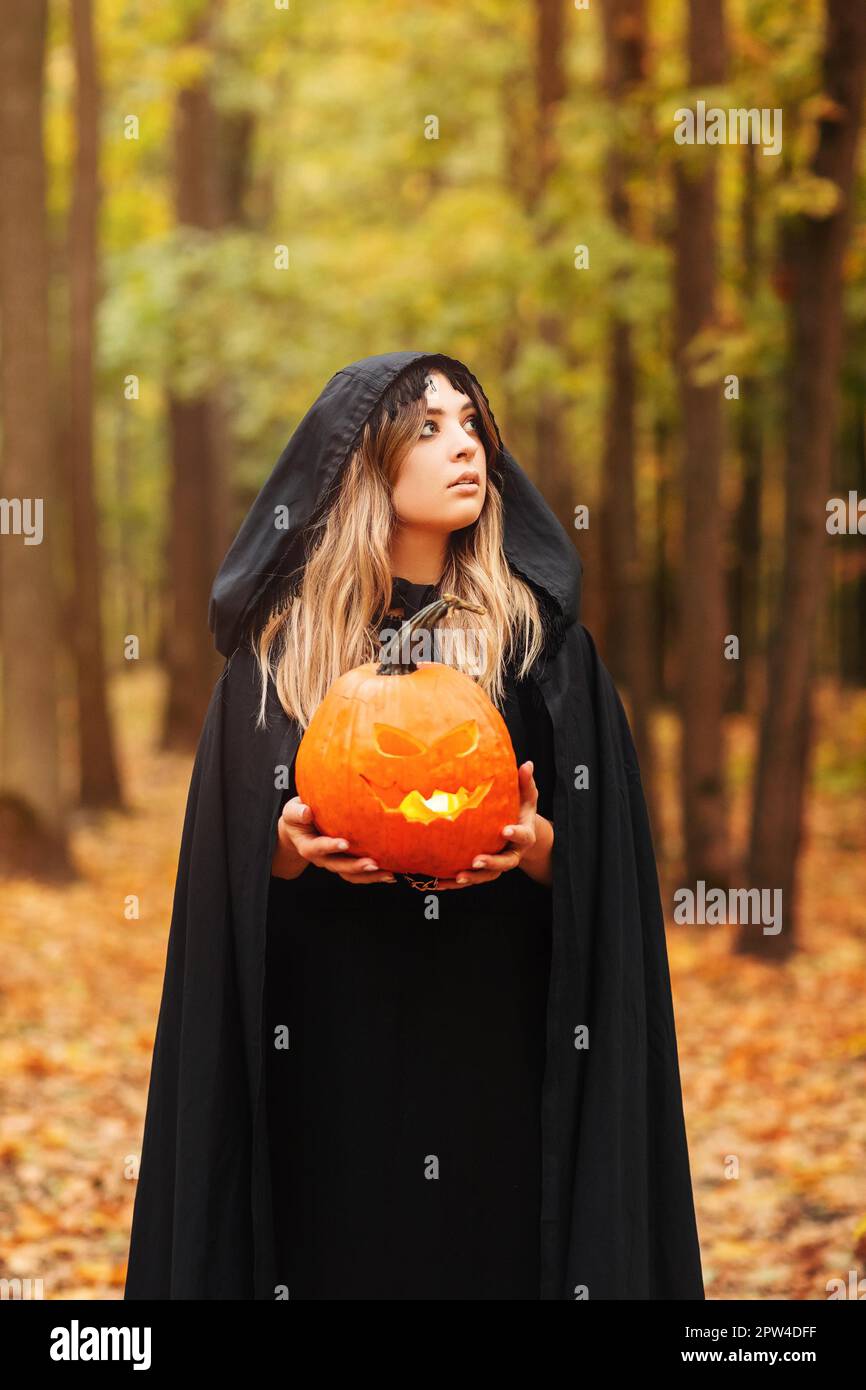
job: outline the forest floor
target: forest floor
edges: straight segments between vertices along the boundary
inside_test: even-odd
[[[689,1149],[708,1299],[826,1299],[834,1281],[866,1277],[866,1016],[866,696],[831,687],[820,691],[815,773],[801,873],[799,949],[785,964],[732,954],[733,927],[667,925]],[[158,673],[142,670],[123,675],[112,691],[129,809],[94,819],[79,816],[71,827],[78,880],[58,888],[22,878],[3,884],[0,1066],[4,1122],[0,1139],[0,1277],[40,1280],[44,1299],[122,1298],[136,1172],[190,759],[156,750],[156,729],[162,686]],[[752,721],[736,715],[728,722],[731,813],[735,848],[745,843],[753,747]],[[663,713],[656,723],[662,840],[676,851],[676,720]],[[663,896],[669,908],[677,879],[662,863]]]

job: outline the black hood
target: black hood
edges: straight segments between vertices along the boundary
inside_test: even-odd
[[[240,642],[251,617],[267,601],[270,591],[305,564],[304,530],[322,506],[354,448],[366,419],[398,374],[419,359],[434,357],[464,369],[485,393],[465,364],[437,353],[398,351],[358,360],[335,374],[299,423],[247,515],[214,581],[209,606],[209,624],[218,650],[228,658]],[[548,619],[559,634],[580,616],[581,562],[572,541],[539,492],[503,444],[497,428],[500,454],[496,464],[503,478],[504,552],[511,568],[548,601]],[[286,525],[276,526],[277,517],[288,520]]]

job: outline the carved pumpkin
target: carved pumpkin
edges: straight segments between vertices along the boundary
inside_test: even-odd
[[[314,713],[298,749],[294,774],[299,795],[311,808],[316,826],[326,835],[346,838],[351,855],[369,855],[383,868],[398,872],[452,877],[471,866],[476,854],[498,852],[505,844],[502,827],[517,820],[520,806],[517,765],[506,723],[481,687],[468,675],[440,662],[417,663],[399,656],[410,647],[412,633],[430,626],[452,606],[483,611],[447,593],[403,624],[382,663],[365,663],[337,678]]]

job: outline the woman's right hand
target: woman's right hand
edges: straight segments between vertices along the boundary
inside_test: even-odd
[[[381,870],[369,856],[354,857],[342,852],[348,848],[348,842],[342,839],[321,835],[313,821],[311,809],[296,796],[286,802],[277,825],[277,842],[272,860],[271,873],[274,877],[293,879],[299,877],[309,863],[337,874],[347,882],[355,884],[396,881],[391,871]]]

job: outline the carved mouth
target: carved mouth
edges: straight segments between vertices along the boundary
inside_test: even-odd
[[[435,788],[427,798],[417,789],[405,795],[396,786],[380,787],[363,774],[359,774],[376,797],[382,809],[390,814],[401,814],[406,821],[425,824],[442,819],[453,821],[466,810],[479,806],[493,785],[493,779],[477,785],[471,793],[462,785],[455,793]]]

